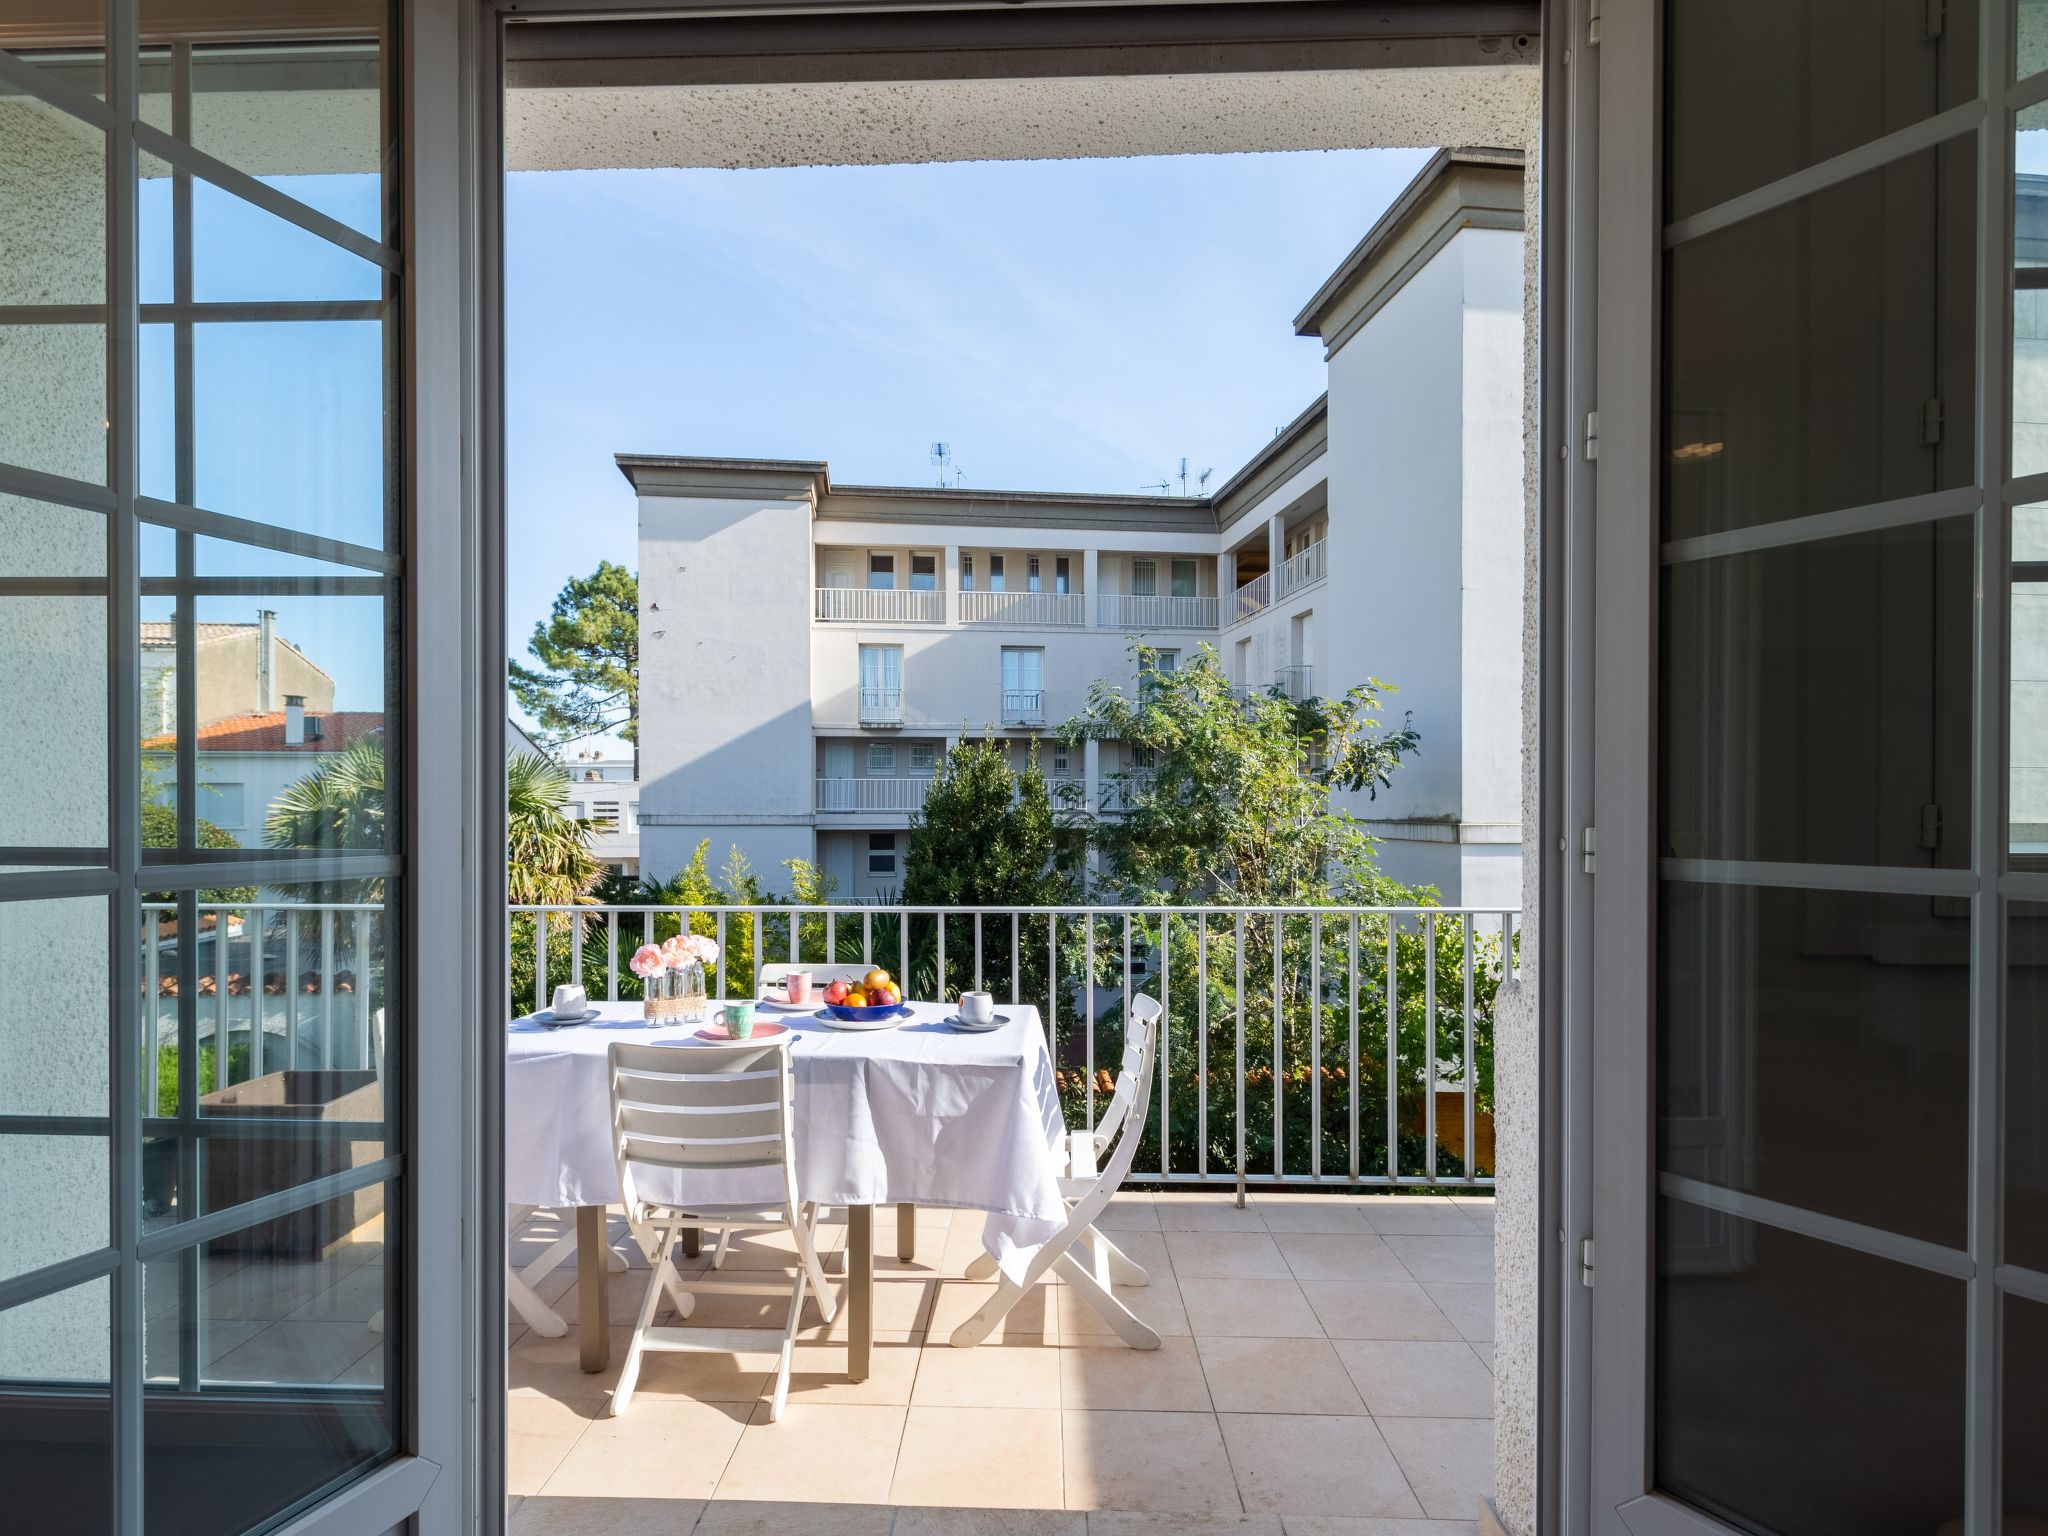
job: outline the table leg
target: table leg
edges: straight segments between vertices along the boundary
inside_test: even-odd
[[[856,1205],[848,1207],[848,1240],[849,1254],[845,1296],[848,1313],[848,1377],[855,1382],[867,1380],[870,1372],[873,1333],[874,1285],[874,1251],[873,1206]]]
[[[701,1229],[696,1227],[687,1227],[682,1230],[680,1244],[683,1256],[694,1258],[701,1254]]]
[[[609,1348],[607,1209],[602,1205],[577,1207],[577,1244],[580,1364],[585,1373],[600,1373],[608,1366]]]
[[[897,1250],[899,1260],[906,1263],[914,1261],[916,1254],[916,1207],[909,1203],[899,1203],[897,1207]]]

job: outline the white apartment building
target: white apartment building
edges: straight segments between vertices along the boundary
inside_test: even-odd
[[[641,615],[641,855],[649,877],[668,876],[708,837],[714,865],[736,844],[772,886],[790,857],[817,860],[849,900],[900,890],[907,828],[942,751],[963,736],[1007,738],[1100,814],[1115,814],[1113,774],[1146,766],[1114,742],[1068,753],[1045,732],[1080,711],[1097,677],[1134,685],[1131,636],[1178,659],[1209,643],[1237,685],[1334,695],[1373,675],[1401,689],[1388,700],[1393,724],[1411,711],[1422,745],[1376,800],[1349,798],[1380,839],[1382,868],[1397,880],[1436,886],[1448,903],[1512,905],[1520,900],[1524,281],[1522,155],[1509,150],[1440,151],[1301,311],[1294,328],[1324,345],[1329,389],[1210,497],[835,485],[825,463],[619,454],[618,463],[638,494]]]
[[[611,757],[592,747],[559,753],[556,759],[570,776],[565,814],[594,823],[588,843],[593,856],[612,873],[634,877],[639,872],[639,789],[631,757]]]

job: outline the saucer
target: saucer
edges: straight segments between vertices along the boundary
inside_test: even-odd
[[[569,1017],[558,1017],[550,1010],[544,1010],[531,1015],[532,1021],[550,1029],[564,1027],[570,1027],[588,1023],[600,1017],[600,1010],[594,1007],[579,1016]]]
[[[776,996],[764,994],[756,999],[757,1006],[784,1012],[810,1012],[816,1009],[818,1002],[815,996],[800,1003],[793,1003]]]
[[[980,1033],[991,1032],[1001,1028],[1011,1022],[1008,1015],[998,1012],[993,1015],[991,1021],[985,1024],[977,1024],[969,1021],[958,1014],[951,1015],[940,1022],[959,1032]]]
[[[750,1034],[738,1041],[724,1024],[710,1024],[695,1031],[695,1037],[709,1041],[720,1042],[748,1043],[789,1033],[789,1026],[771,1021],[756,1020]]]

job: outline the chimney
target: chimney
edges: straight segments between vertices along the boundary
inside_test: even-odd
[[[267,609],[259,611],[257,668],[256,681],[256,712],[267,713],[275,709],[274,672],[275,612]]]
[[[284,702],[285,707],[284,744],[288,747],[303,745],[306,739],[304,700],[301,695],[286,695]]]

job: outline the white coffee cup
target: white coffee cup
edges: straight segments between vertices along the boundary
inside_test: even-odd
[[[959,1012],[962,1019],[968,1023],[980,1025],[991,1023],[994,1017],[994,999],[991,993],[984,991],[967,991],[960,995]]]
[[[579,1018],[590,1010],[587,995],[583,986],[572,984],[563,984],[556,987],[553,992],[551,1012],[558,1018]]]

